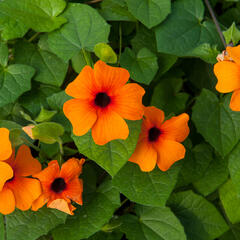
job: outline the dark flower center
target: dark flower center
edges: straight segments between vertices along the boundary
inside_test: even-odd
[[[51,190],[55,192],[56,193],[60,193],[64,190],[66,189],[66,184],[64,179],[62,178],[57,178],[52,182],[51,186]]]
[[[100,107],[103,108],[107,106],[108,106],[111,101],[111,99],[106,93],[102,92],[101,92],[97,94],[95,98],[95,104]]]
[[[13,178],[7,180],[6,183],[12,182],[13,181],[15,176],[11,177]]]
[[[156,127],[151,127],[153,128],[149,129],[148,135],[148,139],[150,142],[154,142],[157,141],[161,133],[160,129]]]

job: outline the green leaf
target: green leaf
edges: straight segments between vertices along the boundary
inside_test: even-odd
[[[68,64],[54,54],[50,52],[41,49],[32,44],[25,42],[18,42],[15,47],[15,62],[17,63],[29,65],[36,69],[36,75],[34,76],[34,80],[39,82],[56,86],[61,86],[64,80],[68,68]]]
[[[46,98],[54,94],[55,93],[60,91],[61,90],[57,87],[56,87],[49,85],[41,85],[39,86],[37,82],[33,82],[31,91],[27,92],[20,97],[19,100],[20,103],[23,107],[27,109],[29,113],[31,113],[33,118],[37,116],[41,110],[41,107],[49,108]]]
[[[215,156],[214,157],[205,171],[202,177],[193,182],[193,185],[198,192],[205,196],[206,196],[212,193],[220,187],[228,178],[229,173],[227,167],[227,163],[228,165],[227,159],[223,159],[219,157]]]
[[[226,214],[228,218],[233,224],[238,223],[240,222],[240,198],[237,193],[235,185],[233,184],[231,180],[230,180],[222,186],[219,190],[219,196],[220,198]]]
[[[53,231],[53,236],[54,240],[66,240],[64,239],[73,240],[77,240],[87,238],[100,230],[103,226],[103,225],[107,223],[112,216],[115,210],[120,204],[119,192],[114,188],[112,186],[110,180],[102,184],[98,189],[93,198],[88,202],[84,202],[82,207],[75,211],[75,216],[69,217],[64,225],[61,225]]]
[[[1,66],[6,67],[8,62],[8,55],[9,57],[8,51],[8,47],[6,43],[0,41],[0,65],[3,65]]]
[[[55,210],[46,208],[42,208],[36,212],[30,211],[23,211],[17,210],[11,214],[6,216],[6,218],[7,240],[34,240],[43,235],[47,234],[50,230],[54,228],[58,225],[64,223],[67,215],[65,213]]]
[[[93,51],[95,45],[100,42],[106,43],[108,41],[108,37],[110,29],[109,25],[106,22],[98,13],[96,10],[84,4],[68,4],[68,7],[64,14],[62,15],[68,19],[68,23],[66,24],[60,29],[49,34],[48,39],[48,44],[51,50],[55,53],[65,61],[70,59],[78,52],[83,48],[89,51]]]
[[[177,181],[178,175],[180,169],[179,165],[175,165],[170,168],[167,172],[162,172],[157,166],[153,171],[149,172],[142,172],[137,164],[132,163],[128,162],[118,173],[113,179],[113,183],[119,190],[119,191],[132,201],[141,204],[151,206],[165,206],[166,202],[174,188]]]
[[[188,240],[213,240],[221,235],[229,229],[224,219],[218,211],[214,205],[209,202],[204,198],[196,194],[191,191],[183,191],[185,192],[180,192],[173,194],[168,203],[174,213],[180,220],[185,229],[185,231],[188,237]]]
[[[223,103],[219,101],[215,94],[208,90],[203,89],[195,104],[193,108],[193,112],[192,119],[196,126],[197,130],[205,139],[208,142],[212,145],[221,156],[226,156],[234,147],[240,139],[240,127],[239,123],[240,119],[240,113],[231,111],[229,107],[230,97],[229,95],[223,98]]]
[[[180,92],[182,88],[183,84],[183,80],[180,78],[164,78],[166,79],[161,79],[161,80],[154,89],[151,102],[151,105],[155,106],[161,109],[165,112],[166,116],[172,113],[178,114],[181,113],[185,110],[186,106],[186,104],[189,98],[189,94],[184,92]]]
[[[0,82],[2,86],[1,85],[0,92],[0,107],[1,107],[9,103],[12,103],[16,101],[18,97],[31,88],[31,79],[36,71],[31,67],[26,65],[17,64],[13,64],[15,65],[11,65],[6,68],[2,69],[0,69]]]
[[[74,70],[76,73],[80,73],[84,66],[88,65],[87,64],[86,60],[84,56],[83,51],[80,51],[71,58],[72,66]],[[86,51],[85,51],[88,56],[89,57],[90,57],[90,53]]]
[[[240,38],[240,32],[236,26],[235,22],[233,22],[231,26],[225,31],[223,33],[224,36],[227,44],[233,43],[233,45],[235,45],[239,42]]]
[[[4,221],[4,217],[1,213],[0,216],[0,240],[5,240],[5,232]]]
[[[219,238],[219,240],[240,240],[240,224],[235,224],[237,225],[230,225],[230,230],[224,234],[224,235]]]
[[[187,239],[182,226],[179,221],[171,211],[168,207],[150,207],[142,206],[138,205],[136,210],[137,216],[129,214],[122,216],[121,219],[123,222],[122,227],[121,225],[120,230],[124,232],[129,240],[137,240],[135,239],[142,240],[185,240]]]
[[[146,48],[142,48],[136,55],[131,49],[127,48],[126,48],[121,57],[120,62],[121,66],[126,69],[130,72],[131,78],[138,82],[143,83],[148,85],[153,79],[158,69],[157,56],[149,50]]]
[[[0,32],[2,39],[4,39],[6,41],[13,39],[22,37],[27,33],[28,29],[28,27],[24,25],[21,21],[15,19],[10,16],[5,15],[5,14],[0,11],[0,28],[1,34]]]
[[[151,28],[161,23],[167,16],[171,11],[171,1],[169,0],[143,0],[139,2],[134,0],[126,0],[128,7],[129,11],[141,22],[146,26],[149,28]]]
[[[31,28],[37,32],[50,32],[60,27],[63,23],[67,22],[65,18],[61,16],[58,16],[64,9],[67,3],[63,0],[20,0],[22,1],[14,0],[6,0],[0,2],[0,21],[5,21],[10,18],[14,18],[18,22],[22,23],[29,28]]]
[[[240,197],[240,163],[239,155],[240,153],[240,141],[231,153],[230,152],[229,158],[229,162],[228,166],[232,181],[235,186],[236,189],[239,197]]]
[[[124,165],[128,160],[134,151],[137,143],[140,131],[141,125],[141,121],[127,121],[129,128],[130,134],[126,140],[114,140],[102,146],[95,144],[93,140],[91,134],[91,130],[83,136],[79,136],[71,135],[79,151],[80,152],[97,163],[100,166],[104,169],[113,177]]]
[[[107,44],[105,43],[99,43],[94,46],[94,52],[97,57],[99,57],[99,59],[107,63],[116,63],[117,61],[117,56],[113,49]]]
[[[204,174],[207,170],[210,164],[213,159],[213,155],[212,150],[207,144],[203,143],[202,143],[195,146],[191,149],[187,149],[185,158],[182,161],[182,167],[180,171],[179,176],[178,183],[177,181],[178,186],[185,186],[202,178]]]
[[[42,122],[50,120],[57,112],[58,111],[52,111],[46,110],[46,109],[42,107],[40,112],[36,119],[34,120],[37,122]]]
[[[219,53],[219,52],[216,45],[212,46],[208,43],[203,43],[191,51],[191,56],[199,57],[200,58],[206,62],[212,64],[216,63],[217,62],[216,58]]]
[[[57,123],[51,122],[44,122],[35,126],[32,130],[33,138],[36,139],[37,139],[44,143],[51,144],[52,144],[58,141],[60,136],[63,135],[64,131],[64,130],[63,126]]]
[[[202,44],[205,43],[212,45],[216,44],[221,46],[220,40],[214,25],[212,22],[208,21],[202,22],[204,15],[204,6],[201,0],[176,0],[172,5],[172,12],[167,19],[163,23],[156,27],[155,31],[158,51],[179,56],[196,56],[191,52]]]
[[[135,22],[136,20],[134,16],[128,11],[127,6],[125,2],[125,0],[103,0],[101,4],[101,8],[99,11],[102,16],[108,21],[131,21]]]
[[[47,101],[49,105],[51,108],[52,109],[62,111],[63,107],[63,104],[67,101],[71,99],[71,97],[66,94],[65,91],[63,91],[53,94],[47,98]]]

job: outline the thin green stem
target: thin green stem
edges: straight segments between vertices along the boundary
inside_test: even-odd
[[[215,14],[213,10],[209,1],[208,0],[204,0],[207,7],[209,11],[215,25],[218,33],[223,44],[226,49],[227,46],[224,36],[222,32],[219,24]]]
[[[88,65],[92,67],[92,61],[88,54],[85,50],[86,49],[82,48],[82,52],[87,65]]]
[[[6,216],[3,216],[4,226],[4,239],[7,240],[7,235],[6,222]]]
[[[59,146],[60,154],[59,165],[61,166],[62,165],[64,152],[63,147],[62,140],[59,138],[58,142]]]
[[[28,38],[28,42],[32,42],[40,33],[41,32],[39,32],[35,33],[29,40]]]
[[[121,202],[121,206],[119,207],[121,207],[130,199],[125,198],[127,199],[125,199]]]
[[[118,65],[120,65],[120,61],[122,50],[122,26],[120,22],[119,27],[119,52],[118,61]]]
[[[41,149],[30,142],[30,141],[25,138],[22,137],[21,139],[28,145],[35,150],[39,152],[40,150]]]

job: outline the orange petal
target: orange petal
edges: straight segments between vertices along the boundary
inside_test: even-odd
[[[64,103],[63,107],[63,111],[65,115],[70,121],[73,127],[73,133],[78,136],[81,136],[87,133],[96,121],[97,117],[96,109],[91,105],[89,101],[85,100],[76,99],[72,99]]]
[[[38,178],[41,182],[42,183],[47,183],[51,184],[54,179],[58,177],[59,177],[60,171],[59,165],[57,161],[58,160],[52,160],[48,165],[48,167],[43,170],[42,171],[38,173],[33,175],[33,177]]]
[[[214,72],[218,80],[218,82],[216,86],[217,91],[224,93],[232,92],[233,91],[240,88],[240,66],[233,62],[227,61],[221,61],[223,62],[219,62],[214,65]]]
[[[10,165],[4,162],[0,162],[0,190],[1,192],[4,186],[5,182],[13,177],[13,171]]]
[[[63,164],[60,173],[60,175],[63,179],[64,177],[65,182],[67,182],[74,178],[79,176],[82,171],[82,166],[85,161],[84,159],[78,160],[80,159],[75,158],[71,158]]]
[[[0,152],[0,161],[8,159],[11,156],[12,152],[12,147],[11,143],[9,139],[9,130],[5,128],[0,128],[0,147],[1,145]]]
[[[15,200],[13,192],[9,189],[5,187],[1,192],[0,190],[0,213],[4,214],[5,215],[12,213],[15,209]]]
[[[40,183],[38,180],[29,178],[21,177],[17,177],[7,186],[13,191],[14,197],[15,195],[16,207],[19,209],[23,211],[30,209],[31,206],[34,201],[40,196],[42,192]]]
[[[94,74],[96,82],[98,85],[98,91],[104,91],[102,92],[109,91],[113,91],[117,90],[125,84],[128,80],[130,76],[129,72],[126,69],[118,67],[112,67],[103,62],[104,61],[99,60],[94,66]]]
[[[82,196],[83,188],[83,184],[82,180],[77,177],[74,178],[74,179],[70,181],[67,185],[67,189],[65,190],[64,195],[68,198],[81,205],[82,205]]]
[[[188,135],[190,130],[189,131],[188,123],[189,119],[189,115],[185,113],[182,114],[178,116],[170,118],[172,119],[167,120],[163,123],[161,127],[161,131],[163,132],[163,137],[170,140],[181,142],[185,140]]]
[[[35,200],[32,204],[32,206],[31,210],[33,211],[37,211],[45,205],[48,201],[48,199],[45,194],[41,194],[43,195],[39,195],[41,196]]]
[[[14,165],[14,174],[18,176],[29,176],[37,173],[41,171],[41,166],[40,162],[36,159],[32,157],[31,152],[29,147],[25,145],[22,145],[18,150],[16,158]]]
[[[76,208],[66,201],[67,200],[61,199],[57,199],[52,201],[47,205],[49,208],[57,209],[70,215],[73,215],[73,212]]]
[[[163,111],[155,107],[151,106],[149,107],[145,107],[144,110],[144,116],[146,117],[147,121],[149,121],[153,126],[160,127],[163,121],[165,116]]]
[[[240,64],[240,45],[239,45],[235,47],[227,47],[226,50],[228,54],[234,61],[235,62],[238,64]]]
[[[142,119],[144,111],[143,108],[142,102],[142,98],[145,93],[145,91],[140,85],[133,83],[129,84],[127,84],[121,88],[117,91],[113,98],[114,104],[114,110],[122,117],[126,119],[133,120],[137,120]]]
[[[95,95],[95,89],[96,89],[93,70],[90,66],[85,66],[75,80],[68,85],[65,91],[66,93],[67,94],[75,98],[86,99],[93,99]]]
[[[183,145],[177,142],[168,140],[161,140],[156,143],[155,143],[158,154],[158,158],[157,163],[158,167],[163,171],[167,171],[175,162],[184,158],[185,156],[185,149]]]
[[[235,90],[232,95],[230,105],[231,110],[234,111],[240,111],[240,89],[236,90]]]
[[[98,118],[92,129],[92,136],[95,143],[99,145],[103,145],[112,140],[119,139],[125,139],[128,137],[129,133],[128,125],[126,123],[123,119],[123,118],[113,111],[99,111]]]
[[[141,171],[148,172],[152,171],[155,167],[157,160],[157,152],[153,147],[151,144],[149,144],[147,140],[144,141],[144,140],[138,143],[134,152],[130,158],[129,161],[133,162],[137,164],[138,164],[141,169]]]

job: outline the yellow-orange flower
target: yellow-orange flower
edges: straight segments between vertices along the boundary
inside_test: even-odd
[[[41,165],[37,160],[32,157],[30,149],[26,145],[22,145],[18,150],[16,158],[14,151],[9,159],[3,162],[0,162],[0,213],[4,214],[8,214],[14,211],[16,206],[19,209],[24,211],[29,209],[34,201],[40,196],[41,192],[41,186],[39,181],[31,178],[26,177],[41,171]]]
[[[112,140],[117,139],[126,139],[129,134],[128,126],[124,120],[124,119],[133,120],[138,120],[142,118],[143,114],[142,97],[145,92],[143,88],[137,84],[133,83],[126,84],[129,78],[129,72],[125,69],[117,67],[113,67],[109,66],[102,61],[98,61],[94,66],[94,70],[89,66],[85,66],[76,79],[67,86],[66,93],[74,98],[66,102],[63,107],[64,113],[73,125],[73,133],[78,136],[82,136],[92,129],[92,136],[95,143],[99,145],[103,145]]]
[[[84,159],[79,160],[75,158],[72,158],[63,164],[61,170],[58,163],[56,160],[52,160],[44,170],[33,176],[40,180],[42,186],[43,192],[41,196],[34,202],[32,206],[32,210],[36,211],[40,208],[47,203],[47,207],[54,208],[72,215],[75,208],[71,203],[71,200],[81,205],[82,205],[82,199],[83,185],[82,180],[78,178],[82,171],[82,166],[85,161]]]
[[[0,128],[0,147],[1,145],[0,150],[0,161],[3,161],[7,159],[11,156],[12,152],[12,147],[11,143],[9,139],[9,130],[5,128]]]
[[[185,150],[184,146],[179,143],[185,140],[189,133],[189,129],[188,124],[189,116],[184,113],[178,116],[172,118],[164,122],[164,112],[161,110],[154,107],[145,107],[144,114],[145,118],[143,120],[142,127],[138,142],[135,151],[129,160],[130,161],[138,164],[142,171],[152,171],[155,167],[156,163],[162,171],[166,171],[170,168],[172,164],[179,160],[184,158],[185,154]]]
[[[223,57],[218,58],[219,62],[214,65],[214,72],[218,80],[218,82],[216,86],[217,91],[221,92],[222,93],[226,93],[233,92],[231,99],[230,106],[230,108],[234,111],[240,111],[240,45],[236,47],[227,47],[226,50],[222,56]]]

